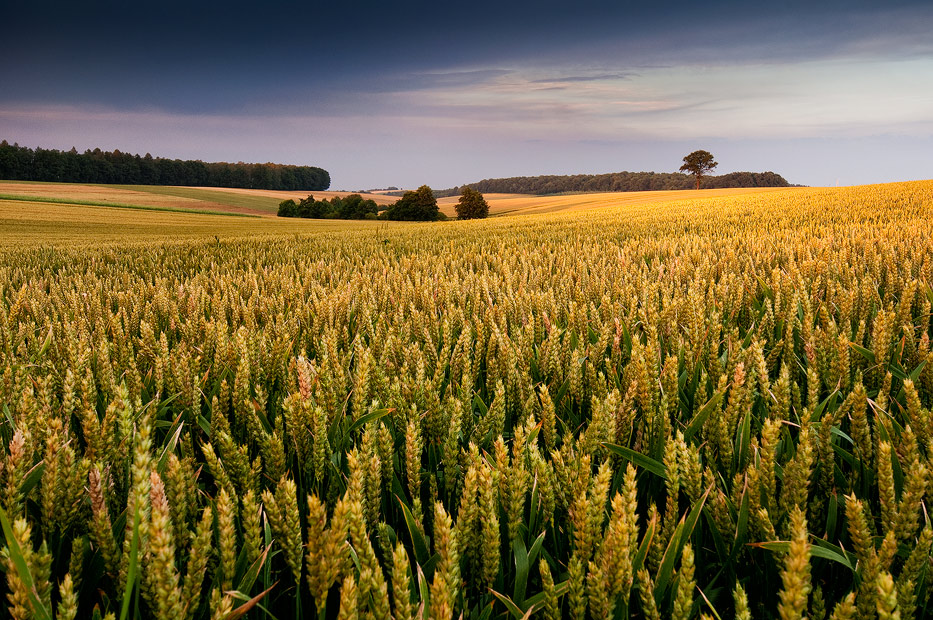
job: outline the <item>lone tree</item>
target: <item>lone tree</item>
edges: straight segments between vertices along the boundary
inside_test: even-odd
[[[459,200],[455,207],[458,219],[470,219],[487,218],[489,211],[489,206],[484,197],[480,192],[470,187],[464,186]]]
[[[713,155],[707,151],[703,150],[698,150],[691,153],[683,158],[684,163],[680,168],[680,172],[686,172],[694,176],[696,183],[696,189],[700,189],[702,177],[704,176],[718,165],[714,160]]]

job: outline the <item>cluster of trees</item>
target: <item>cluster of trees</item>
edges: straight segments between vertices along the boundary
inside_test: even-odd
[[[330,187],[330,175],[326,170],[317,167],[274,164],[210,162],[172,159],[112,151],[90,150],[80,153],[74,148],[69,151],[63,151],[24,147],[4,141],[0,142],[0,179],[11,180],[120,184],[169,185],[251,188],[260,189],[322,191]]]
[[[691,189],[695,187],[695,175],[675,173],[633,172],[620,172],[598,175],[552,175],[487,179],[471,184],[467,187],[486,193],[553,194],[574,192],[674,190]],[[703,176],[702,187],[709,188],[756,187],[785,187],[790,185],[781,175],[772,172],[735,172],[718,176]],[[439,197],[458,195],[462,190],[461,186],[436,192]]]
[[[296,203],[291,199],[280,202],[277,214],[280,217],[293,217],[317,219],[342,219],[347,220],[376,219],[378,215],[378,207],[374,200],[364,199],[358,194],[352,194],[343,198],[334,197],[329,200],[315,200],[312,194]]]
[[[317,219],[382,219],[400,221],[433,221],[446,219],[445,215],[440,212],[435,194],[429,186],[423,185],[416,190],[408,191],[394,204],[380,208],[372,199],[363,199],[360,194],[351,194],[343,198],[335,197],[329,200],[315,200],[312,194],[298,202],[290,199],[280,203],[277,215],[281,217],[293,217]],[[465,186],[455,208],[459,219],[484,218],[488,216],[489,206],[481,193]]]
[[[395,204],[380,208],[372,199],[363,199],[360,194],[351,194],[343,198],[334,197],[329,200],[315,200],[311,195],[297,203],[293,200],[287,200],[280,203],[277,215],[281,217],[294,217],[318,219],[384,219],[402,221],[432,221],[446,218],[439,211],[437,201],[431,188],[424,184],[418,190],[406,192]]]
[[[397,202],[387,208],[385,212],[385,219],[404,221],[430,221],[447,219],[445,215],[440,212],[435,194],[429,186],[423,185],[416,190],[405,192]],[[484,218],[488,216],[489,206],[481,193],[468,187],[464,187],[459,201],[455,206],[458,219],[469,219]]]

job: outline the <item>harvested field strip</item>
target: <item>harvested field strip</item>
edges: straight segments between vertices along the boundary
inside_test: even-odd
[[[139,210],[171,212],[210,215],[254,218],[260,216],[250,214],[221,212],[217,211],[169,207],[162,207],[147,205],[128,204],[92,201],[86,201],[71,199],[0,194],[0,200],[69,205],[82,206],[91,206]]]
[[[273,196],[248,195],[220,190],[186,187],[134,185],[105,185],[104,187],[129,190],[209,202],[224,205],[228,205],[266,214],[276,215],[279,203],[285,199]]]
[[[158,244],[162,245],[196,241],[210,242],[274,237],[283,240],[321,233],[348,232],[354,229],[371,236],[376,229],[396,228],[383,222],[352,223],[335,220],[290,220],[279,218],[222,217],[229,214],[210,212],[177,212],[141,209],[127,209],[69,204],[0,200],[0,248],[18,247],[33,248],[51,245],[79,246],[87,248],[120,245]]]
[[[394,203],[398,197],[362,192],[328,190],[324,191],[296,190],[274,190],[239,188],[216,188],[201,187],[197,188],[171,188],[175,189],[184,189],[201,190],[209,192],[216,192],[223,195],[235,195],[274,198],[276,206],[283,200],[289,199],[300,200],[312,194],[316,200],[329,200],[335,197],[342,198],[352,194],[359,194],[365,199],[372,199],[379,205],[386,205]]]

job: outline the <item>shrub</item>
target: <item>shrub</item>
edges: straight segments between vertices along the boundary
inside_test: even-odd
[[[298,217],[298,204],[292,198],[284,201],[280,202],[277,214],[278,217]]]

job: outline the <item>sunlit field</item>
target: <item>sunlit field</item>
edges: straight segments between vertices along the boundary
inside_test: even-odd
[[[176,243],[188,240],[202,240],[255,238],[270,235],[278,237],[313,232],[349,230],[364,231],[378,231],[379,222],[352,222],[337,220],[288,220],[216,213],[195,213],[142,209],[133,209],[0,199],[0,248],[40,246],[52,246],[60,248],[109,245],[128,246]]]
[[[850,188],[755,190],[490,198],[491,212],[525,215],[418,224],[255,218],[0,199],[1,516],[7,547],[1,584],[11,618],[367,618],[918,618],[930,615],[933,471],[933,328],[933,181]],[[222,190],[206,194],[102,188],[82,200],[203,210]],[[56,197],[48,185],[31,196]],[[240,203],[240,214],[263,210]]]
[[[144,206],[163,209],[220,212],[272,217],[276,215],[279,203],[287,199],[300,200],[311,194],[318,200],[329,200],[335,197],[345,197],[351,193],[343,191],[291,191],[232,188],[207,188],[142,185],[95,185],[89,184],[0,181],[0,199],[9,198],[40,200],[51,199],[58,202],[91,203],[102,205],[123,205]],[[802,190],[783,188],[735,188],[729,189],[588,193],[548,196],[539,196],[515,194],[486,194],[491,215],[546,213],[627,205],[643,205],[661,202],[778,191],[789,192]],[[438,199],[440,212],[449,217],[456,217],[455,207],[459,196]],[[364,194],[363,198],[375,201],[380,207],[394,203],[399,198],[382,194]]]
[[[489,194],[485,196],[490,206],[490,215],[522,215],[598,209],[606,207],[633,206],[637,207],[658,203],[705,198],[774,192],[793,192],[802,190],[780,187],[771,188],[740,188],[718,189],[621,192],[602,192],[540,196],[513,194]],[[454,205],[458,202],[458,197],[450,197],[438,200],[440,210],[451,218],[456,215]]]
[[[95,203],[103,205],[114,204],[142,206],[170,209],[187,209],[191,210],[229,212],[235,211],[262,214],[262,209],[257,207],[251,210],[225,200],[218,202],[216,195],[180,196],[168,192],[176,190],[183,192],[190,191],[191,188],[177,188],[154,186],[110,186],[69,183],[53,183],[0,181],[0,195],[4,198],[31,199],[37,200],[50,199],[57,201],[73,201],[77,203]],[[266,207],[274,214],[277,203],[272,199],[267,199]]]

